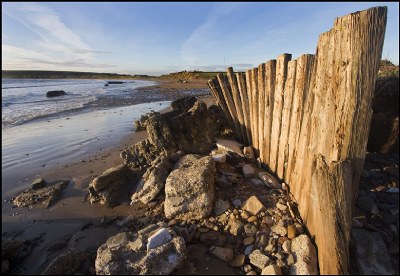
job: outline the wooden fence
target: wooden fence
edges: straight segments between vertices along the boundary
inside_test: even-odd
[[[299,211],[310,232],[314,236],[318,251],[320,274],[347,274],[349,267],[348,247],[350,238],[352,210],[356,199],[360,175],[363,167],[370,123],[372,115],[371,103],[382,51],[386,24],[387,7],[377,7],[336,18],[333,29],[320,35],[315,55],[305,54],[293,61],[290,54],[284,54],[243,73],[234,73],[231,67],[227,69],[227,77],[221,74],[208,82],[211,91],[231,127],[235,130],[236,138],[245,144],[253,146],[263,165],[279,178],[290,186],[291,193],[299,205]]]

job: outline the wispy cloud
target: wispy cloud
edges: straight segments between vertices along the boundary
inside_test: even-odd
[[[208,53],[221,43],[221,39],[215,32],[217,24],[233,11],[239,7],[242,3],[224,3],[220,4],[215,4],[212,9],[209,13],[204,23],[197,27],[185,41],[182,45],[181,50],[181,54],[183,59],[186,63],[190,65],[194,65],[199,64],[204,53]]]

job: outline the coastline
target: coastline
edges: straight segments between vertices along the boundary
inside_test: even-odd
[[[117,218],[130,216],[141,217],[145,220],[146,205],[136,210],[130,206],[128,201],[111,209],[101,205],[84,202],[84,198],[90,182],[96,177],[100,175],[107,169],[123,163],[120,152],[147,137],[146,131],[133,132],[129,130],[118,142],[110,142],[103,150],[90,153],[87,158],[71,159],[67,162],[41,168],[34,173],[31,178],[24,179],[20,184],[24,187],[22,190],[28,187],[33,180],[40,177],[50,182],[62,179],[72,180],[68,187],[64,190],[56,204],[46,209],[32,208],[15,208],[11,198],[17,194],[13,192],[6,197],[2,196],[2,239],[18,239],[24,241],[36,241],[30,252],[17,274],[30,274],[41,273],[53,258],[73,248],[84,250],[95,254],[95,250],[111,236],[122,231],[110,222]],[[190,89],[190,83],[184,87],[171,81],[166,81],[154,86],[140,88],[142,92],[157,92],[166,88],[167,93],[173,93],[174,97],[183,91]],[[214,102],[211,95],[197,97],[209,105]],[[61,241],[65,241],[59,250],[50,250]],[[133,119],[127,129],[133,129]],[[161,111],[167,113],[169,107]],[[5,181],[13,181],[12,177]]]

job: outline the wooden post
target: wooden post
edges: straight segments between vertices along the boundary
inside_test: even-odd
[[[291,58],[291,54],[282,54],[277,59],[276,74],[274,100],[273,115],[272,122],[271,135],[270,158],[269,164],[270,168],[273,172],[276,172],[279,141],[281,127],[281,123],[283,103],[283,99],[284,87],[286,79],[287,73],[287,64]],[[282,177],[281,175],[277,177]]]
[[[258,66],[258,98],[257,103],[258,101],[258,108],[257,106],[258,112],[257,118],[258,124],[258,146],[259,154],[258,154],[262,162],[265,163],[264,156],[264,129],[265,107],[265,63],[263,63]]]
[[[236,73],[236,75],[238,86],[242,101],[242,107],[245,126],[247,146],[251,144],[251,129],[250,110],[248,93],[246,87],[246,79],[244,75],[244,73]]]
[[[238,119],[240,127],[240,131],[239,135],[241,136],[241,142],[246,142],[246,136],[243,112],[242,107],[242,101],[240,93],[239,94],[238,84],[234,74],[233,69],[234,68],[230,67],[228,68],[227,69],[227,75],[230,85],[232,93],[232,94],[236,112],[237,110]]]
[[[276,174],[282,179],[284,178],[284,171],[285,165],[288,159],[288,149],[289,131],[292,108],[292,101],[295,88],[296,72],[296,67],[297,61],[293,60],[288,62],[287,78],[285,84],[283,105],[281,123],[281,129],[280,136],[279,140],[277,168]]]
[[[263,160],[265,163],[265,165],[269,167],[270,149],[271,125],[272,127],[272,116],[274,101],[275,80],[276,76],[276,60],[271,60],[266,63],[265,68],[265,106],[264,129],[263,133],[264,135],[264,143]]]
[[[235,107],[234,101],[233,101],[230,89],[229,89],[226,77],[222,74],[220,72],[217,76],[217,78],[219,83],[224,97],[229,111],[233,119],[234,127],[234,128],[236,132],[236,137],[240,137],[240,126],[237,113]]]

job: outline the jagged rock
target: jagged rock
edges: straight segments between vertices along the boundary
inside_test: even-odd
[[[146,130],[147,126],[147,120],[151,117],[156,116],[154,115],[158,115],[161,113],[152,111],[144,115],[142,115],[140,119],[134,122],[134,126],[136,130],[137,131]]]
[[[148,119],[147,124],[147,132],[149,141],[153,145],[158,149],[167,150],[174,149],[171,151],[175,152],[177,150],[176,141],[173,136],[173,132],[171,130],[170,119],[171,113],[166,113],[164,114],[157,115]]]
[[[122,275],[136,275],[140,274],[153,275],[165,275],[170,273],[177,267],[181,265],[186,258],[187,252],[184,239],[176,235],[173,230],[168,230],[172,238],[170,241],[147,251],[145,246],[151,233],[167,227],[164,223],[159,223],[150,225],[136,233],[132,232],[124,232],[112,237],[108,239],[106,243],[99,247],[97,253],[97,257],[95,262],[96,274],[101,275],[111,274]]]
[[[218,149],[224,150],[228,152],[234,153],[240,156],[243,156],[241,148],[242,146],[243,145],[233,140],[223,139],[216,139],[216,144]]]
[[[291,250],[296,259],[296,263],[291,267],[290,272],[291,275],[318,275],[316,249],[307,235],[302,234],[291,241]]]
[[[359,274],[364,275],[391,275],[395,274],[386,246],[380,234],[376,232],[370,232],[360,229],[354,229],[353,227],[351,236],[354,241],[355,260],[356,264]]]
[[[219,200],[215,202],[213,210],[215,215],[218,216],[225,212],[230,206],[228,201],[225,201],[221,199],[219,199]]]
[[[198,100],[194,97],[186,97],[179,99],[172,102],[171,104],[171,108],[174,110],[180,111],[181,113],[186,112],[193,107],[193,106],[197,101]]]
[[[173,170],[175,170],[183,166],[188,167],[186,166],[191,166],[195,161],[199,160],[202,156],[197,154],[187,154],[180,158],[175,164]]]
[[[206,103],[200,101],[196,101],[191,109],[175,117],[171,118],[171,122],[170,124],[173,136],[177,145],[179,149],[184,151],[187,153],[191,153],[206,154],[210,152],[212,148],[212,144],[215,139],[214,135],[207,128],[207,119],[208,115]]]
[[[243,204],[241,208],[241,209],[251,213],[251,214],[256,215],[266,207],[260,202],[256,196],[252,196],[246,200]]]
[[[68,180],[62,180],[54,182],[49,186],[43,188],[37,189],[39,190],[28,189],[23,192],[14,199],[14,204],[19,207],[25,207],[34,206],[40,204],[42,204],[44,208],[46,208],[53,204],[58,198],[62,191],[66,188],[70,181]]]
[[[40,178],[35,180],[31,183],[31,189],[33,190],[37,190],[46,186],[47,184],[47,183],[44,179]]]
[[[165,190],[166,195],[164,207],[165,215],[169,219],[173,218],[184,219],[201,219],[206,217],[211,213],[213,205],[214,197],[215,167],[215,162],[211,157],[207,156],[193,162],[192,164],[182,164],[181,167],[171,172],[166,181]]]
[[[264,183],[267,187],[275,189],[280,189],[281,187],[281,185],[274,176],[266,172],[260,172],[259,175],[259,177]]]
[[[172,240],[172,237],[170,233],[169,232],[168,228],[162,228],[153,234],[149,236],[147,246],[147,251],[156,248],[165,244],[166,244]]]
[[[250,263],[261,269],[263,269],[272,262],[270,258],[262,253],[260,250],[255,250],[249,255]]]
[[[143,168],[148,166],[161,155],[166,155],[165,151],[156,147],[150,143],[149,139],[145,139],[126,150],[122,151],[120,155],[123,160],[125,164],[132,168]]]
[[[161,191],[165,184],[166,179],[172,168],[172,164],[169,161],[167,157],[161,157],[159,162],[153,167],[148,169],[148,170],[142,178],[139,186],[137,191],[132,195],[131,200],[133,202],[139,201],[145,204],[147,204],[156,198],[159,192]]]
[[[66,253],[56,257],[42,273],[42,275],[72,275],[78,273],[89,272],[89,268],[92,264],[91,263],[91,255],[85,252],[81,252],[75,249],[71,249]]]
[[[216,246],[214,246],[210,248],[210,253],[217,257],[218,258],[226,262],[230,262],[233,260],[233,256],[234,254],[233,250],[229,248],[225,248]]]
[[[89,190],[89,202],[93,204],[98,202],[101,204],[106,204],[109,206],[113,206],[119,203],[124,200],[128,200],[127,195],[129,196],[134,185],[133,184],[138,172],[129,168],[128,166],[124,165],[121,165],[114,167],[107,170],[100,176],[94,179],[89,185],[88,192]]]
[[[272,264],[274,265],[269,265],[266,267],[262,269],[261,275],[282,275],[282,272],[280,267],[276,265]]]

